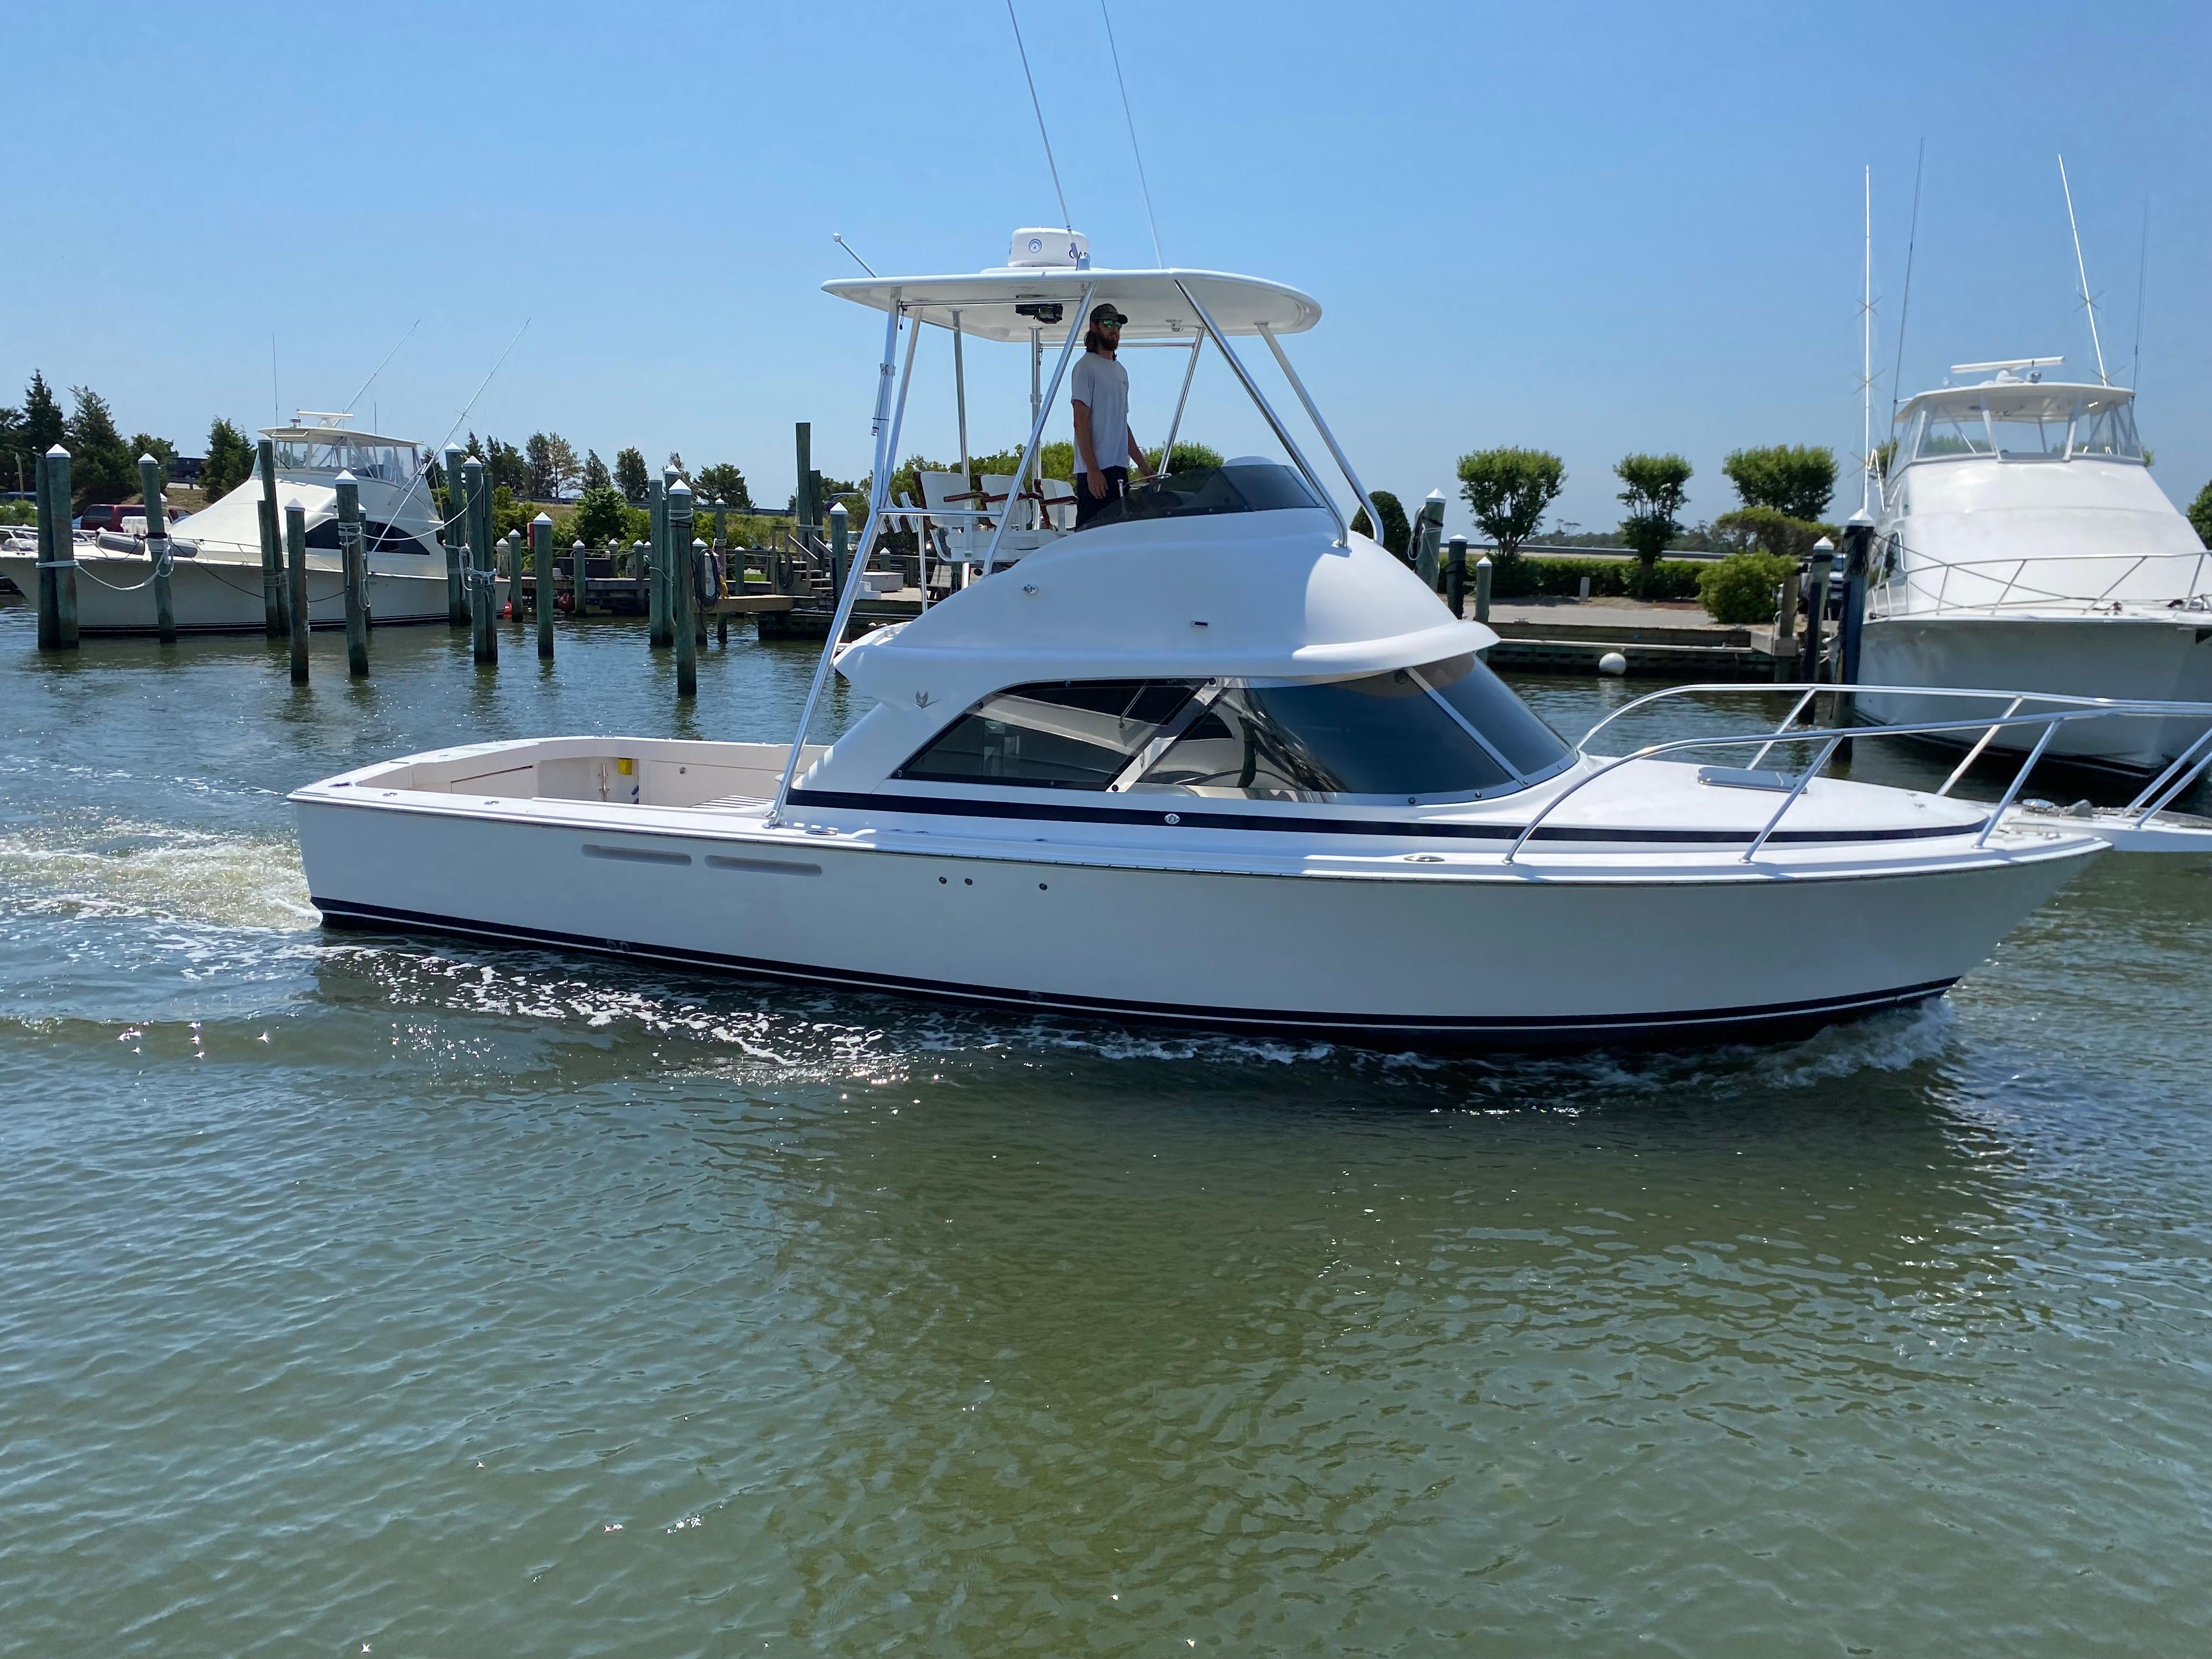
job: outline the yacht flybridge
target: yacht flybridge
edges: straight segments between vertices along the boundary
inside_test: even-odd
[[[1366,495],[1279,344],[1320,319],[1312,299],[1274,283],[1209,271],[1094,269],[1078,243],[1050,232],[1066,259],[963,276],[830,283],[828,291],[884,313],[867,548],[893,525],[961,515],[978,578],[914,619],[839,646],[869,558],[854,562],[793,741],[573,737],[465,745],[356,769],[294,795],[313,900],[332,925],[480,935],[1032,1010],[1417,1042],[1565,1042],[1773,1031],[1938,995],[2095,855],[2114,846],[2212,850],[2212,826],[2162,810],[2203,767],[2176,767],[2126,813],[2080,815],[1855,783],[1824,775],[1843,729],[1761,731],[1606,753],[1558,737],[1483,665],[1492,630],[1455,617],[1392,554],[1357,533],[1238,349],[1263,342],[1355,500]],[[1071,534],[1021,514],[1043,431],[1091,306],[1106,299],[1129,316],[1123,335],[1217,354],[1274,431],[1285,455],[1167,476]],[[975,506],[893,506],[887,496],[922,329],[1030,344],[1038,385],[1020,475]],[[1972,710],[1931,724],[1947,730],[2054,732],[2093,720],[2163,719],[2165,708],[2045,699],[1997,721]],[[830,746],[806,742],[815,706],[833,669],[873,706]],[[1006,544],[1025,521],[1033,541],[1009,564]]]
[[[2024,688],[2061,695],[2200,702],[2212,698],[2212,556],[2152,477],[2135,425],[2132,389],[2056,378],[2063,357],[1954,366],[1964,382],[1916,395],[1899,410],[1895,460],[1885,485],[1863,637],[1862,672],[1868,681],[1950,687]],[[2051,757],[2152,773],[2188,750],[2208,728],[2197,717],[2087,723],[2057,734]],[[1867,696],[1858,705],[1869,720],[1925,720],[1940,712],[1928,699]],[[2034,742],[2035,733],[2002,733],[1998,746],[2016,750]]]
[[[436,513],[419,442],[349,429],[348,415],[300,411],[294,423],[262,431],[274,445],[278,524],[287,507],[298,502],[306,510],[308,612],[312,627],[343,627],[344,602],[337,507],[338,475],[349,471],[357,483],[365,534],[365,599],[376,625],[444,620],[447,617],[447,584]],[[174,526],[171,540],[173,612],[180,632],[259,632],[265,624],[258,506],[264,486],[258,474]],[[80,629],[87,634],[153,633],[156,627],[151,557],[139,538],[109,533],[76,548]],[[0,571],[26,593],[35,592],[36,553],[0,553]]]

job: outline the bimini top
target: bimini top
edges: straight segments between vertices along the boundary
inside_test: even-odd
[[[1027,341],[1032,327],[1041,327],[1044,343],[1064,343],[1085,291],[1096,285],[1095,304],[1111,301],[1127,318],[1123,340],[1189,338],[1202,328],[1177,283],[1186,285],[1224,334],[1297,333],[1314,327],[1322,313],[1316,300],[1286,285],[1245,276],[1197,270],[1007,267],[972,274],[895,278],[836,279],[823,284],[823,292],[883,311],[899,302],[923,320],[949,329],[957,309],[965,335],[1004,342]],[[1056,304],[1061,314],[1025,315],[1017,307]]]

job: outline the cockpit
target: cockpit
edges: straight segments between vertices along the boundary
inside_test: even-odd
[[[1302,477],[1288,466],[1255,458],[1241,458],[1220,466],[1189,469],[1131,487],[1125,496],[1102,507],[1084,528],[1091,529],[1114,523],[1295,509],[1322,510],[1325,506]]]

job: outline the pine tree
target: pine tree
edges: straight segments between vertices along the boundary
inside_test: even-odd
[[[595,489],[605,489],[612,488],[613,479],[605,462],[592,450],[588,452],[581,472],[581,488],[587,492]]]
[[[71,454],[71,481],[77,501],[83,502],[113,502],[135,492],[137,478],[135,460],[116,427],[110,407],[101,397],[87,386],[70,388],[74,408],[67,422],[63,440]]]
[[[42,455],[54,445],[63,441],[66,423],[58,402],[40,372],[35,370],[26,391],[22,413],[24,444],[36,455]]]
[[[252,476],[257,462],[254,447],[240,428],[225,419],[217,418],[210,424],[199,484],[207,500],[213,501],[237,488]]]

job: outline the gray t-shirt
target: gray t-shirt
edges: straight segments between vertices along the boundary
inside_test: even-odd
[[[1101,471],[1128,465],[1127,373],[1118,361],[1103,353],[1086,351],[1079,358],[1072,373],[1072,398],[1090,410],[1092,444]],[[1076,450],[1075,469],[1079,476],[1086,471],[1079,442]]]

